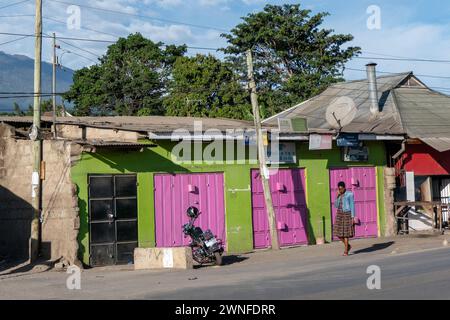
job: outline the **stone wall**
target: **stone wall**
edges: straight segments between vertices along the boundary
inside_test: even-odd
[[[384,170],[384,179],[385,185],[384,196],[386,224],[385,229],[385,236],[392,236],[396,234],[396,221],[394,211],[394,190],[396,186],[395,173],[395,168],[390,168],[386,167]]]
[[[75,185],[71,182],[70,171],[73,155],[71,143],[66,141],[44,140],[43,145],[43,159],[45,163],[45,178],[42,189],[42,254],[44,258],[54,260],[62,258],[70,264],[78,263],[77,258],[78,244],[77,239],[79,226],[78,207]],[[0,124],[0,256],[12,259],[28,258],[30,230],[32,216],[31,195],[32,155],[32,141],[13,138],[14,128],[4,124]]]
[[[66,139],[83,140],[93,140],[114,141],[137,142],[138,138],[138,133],[129,131],[105,129],[88,127],[81,127],[74,125],[58,125],[57,128],[58,132],[58,136]]]

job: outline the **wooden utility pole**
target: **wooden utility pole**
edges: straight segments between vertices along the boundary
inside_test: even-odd
[[[52,69],[52,89],[53,117],[53,138],[57,139],[56,120],[56,69],[57,65],[56,46],[56,34],[54,33],[53,32],[52,50],[53,48]]]
[[[33,125],[30,137],[33,142],[33,160],[32,187],[32,197],[33,217],[31,225],[30,246],[30,262],[35,262],[39,257],[41,234],[40,211],[41,203],[41,178],[42,144],[40,135],[41,119],[41,108],[40,104],[41,86],[41,69],[42,47],[42,0],[36,0],[35,27],[35,50],[34,73],[34,103],[33,107],[34,111],[33,116]]]
[[[269,182],[269,170],[266,163],[266,155],[264,147],[260,116],[256,86],[253,69],[253,59],[251,50],[247,50],[248,79],[251,96],[251,102],[253,111],[254,121],[257,137],[257,142],[258,156],[260,167],[260,174],[262,181],[265,203],[267,210],[271,240],[271,248],[274,250],[279,250],[279,247],[277,230],[275,214],[273,206]]]

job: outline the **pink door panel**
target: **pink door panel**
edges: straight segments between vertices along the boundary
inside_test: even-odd
[[[222,173],[203,173],[199,174],[155,174],[154,179],[155,225],[156,247],[170,247],[185,246],[189,244],[190,238],[185,238],[182,229],[183,224],[188,223],[188,218],[185,213],[188,207],[195,206],[200,210],[200,215],[195,224],[204,230],[209,229],[219,238],[226,243],[224,199],[224,179]]]
[[[336,209],[334,206],[334,202],[337,192],[337,183],[344,180],[347,190],[354,192],[355,204],[355,215],[360,219],[361,223],[359,226],[355,226],[355,238],[360,238],[377,237],[378,233],[377,216],[376,181],[375,167],[353,167],[351,168],[342,168],[330,169],[330,198],[331,202],[332,222],[334,222],[336,213]],[[334,241],[338,239],[333,236]]]
[[[272,200],[276,216],[278,235],[280,246],[287,246],[303,244],[308,244],[306,229],[307,223],[307,216],[305,192],[304,169],[281,169],[271,176],[269,182],[272,196]],[[261,179],[259,170],[252,170],[252,206],[254,241],[254,248],[265,248],[271,245],[270,234]]]

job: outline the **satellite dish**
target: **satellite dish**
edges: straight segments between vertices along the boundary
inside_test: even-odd
[[[357,110],[356,105],[353,99],[347,96],[343,96],[334,99],[327,108],[326,113],[326,119],[329,125],[335,128],[341,128],[351,123],[355,117]]]

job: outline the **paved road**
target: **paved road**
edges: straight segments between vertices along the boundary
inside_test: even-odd
[[[182,290],[168,294],[147,294],[143,298],[176,299],[207,299],[213,297],[217,299],[368,299],[450,299],[450,250],[445,249],[373,259],[368,259],[363,262],[359,260],[335,265],[327,265],[322,268],[306,268],[285,276],[273,276],[256,280],[247,281],[244,279],[238,284],[202,288],[198,290]],[[381,290],[368,290],[366,283],[369,276],[366,272],[367,266],[372,264],[381,267]]]
[[[82,272],[82,290],[67,290],[66,285],[67,273],[54,271],[36,274],[10,274],[0,280],[0,299],[7,299],[450,299],[450,248],[429,249],[415,252],[399,253],[387,245],[374,252],[363,248],[355,251],[359,253],[346,257],[341,257],[334,248],[340,248],[337,244],[328,249],[312,248],[299,248],[283,250],[278,253],[260,253],[234,260],[235,263],[221,267],[209,267],[192,270],[170,271],[135,271],[124,269],[94,269]],[[366,284],[367,277],[366,268],[370,265],[378,265],[381,269],[381,290],[368,290]],[[364,243],[355,243],[354,247],[365,247]]]

